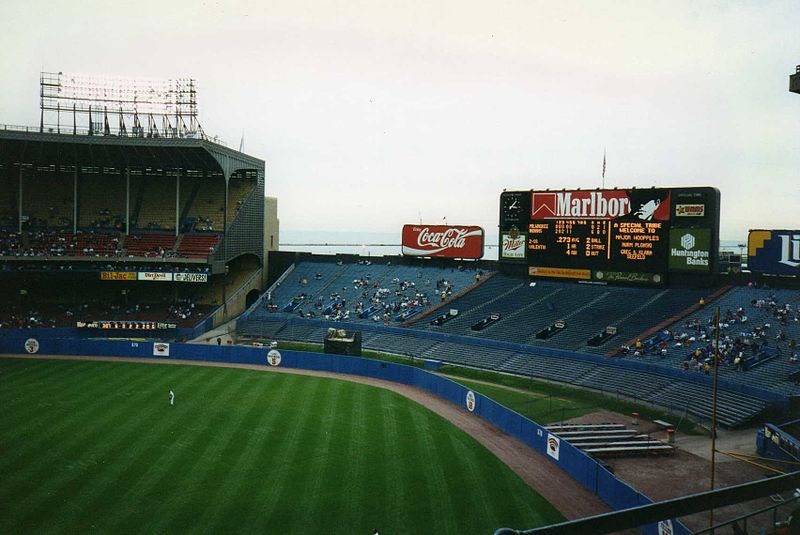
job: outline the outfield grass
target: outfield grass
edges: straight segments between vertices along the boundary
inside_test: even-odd
[[[0,533],[371,533],[374,526],[384,533],[489,533],[501,526],[532,527],[562,520],[561,515],[484,447],[437,415],[393,392],[340,380],[224,368],[125,363],[0,359]],[[167,390],[175,390],[176,406],[168,406]]]
[[[675,422],[676,415],[654,407],[593,390],[518,376],[447,364],[437,372],[488,396],[538,423],[543,424],[576,417],[601,409],[617,412],[626,415],[637,411],[643,419],[651,421],[658,419]],[[363,351],[364,357],[422,367],[422,360],[370,351]],[[281,342],[281,348],[303,351],[322,352],[322,344],[291,342]],[[680,431],[687,434],[709,436],[709,431],[687,419],[680,427]],[[476,381],[525,390],[527,392],[513,392],[506,388],[496,388]]]
[[[508,387],[489,385],[484,383],[460,379],[455,380],[474,391],[489,397],[495,401],[540,424],[547,424],[584,415],[595,411],[597,407],[593,405],[581,405],[573,400],[560,398],[535,392],[527,392],[509,389]]]

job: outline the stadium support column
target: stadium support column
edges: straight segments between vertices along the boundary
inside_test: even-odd
[[[223,215],[224,219],[223,224],[223,260],[225,266],[223,284],[223,324],[228,322],[227,299],[226,291],[228,280],[228,269],[227,265],[228,255],[227,249],[228,239],[228,227],[229,193],[229,184],[230,178],[225,172],[224,181],[224,186],[225,190],[224,194],[224,208]]]
[[[127,166],[125,170],[126,174],[126,199],[125,222],[125,232],[127,236],[130,232],[130,168]]]
[[[73,179],[73,234],[77,234],[77,224],[78,210],[77,205],[78,183],[78,166],[76,165],[74,169]]]
[[[23,210],[22,206],[23,198],[23,166],[24,165],[20,164],[19,171],[19,184],[18,193],[19,191],[18,200],[18,232],[21,233],[22,231],[22,224]]]
[[[175,209],[175,234],[177,239],[179,233],[180,206],[179,198],[180,200],[180,179],[181,171],[182,170],[178,169],[176,175],[176,186]]]

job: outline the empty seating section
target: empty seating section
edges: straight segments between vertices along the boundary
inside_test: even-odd
[[[221,240],[221,234],[183,234],[177,249],[177,252],[180,257],[191,258],[205,258],[212,254]]]
[[[135,233],[127,236],[124,244],[125,250],[125,254],[130,257],[149,257],[170,256],[176,241],[176,237],[174,234],[162,233]]]
[[[224,199],[225,201],[224,180],[220,177],[215,178],[204,178],[198,179],[199,186],[197,193],[187,211],[187,217],[194,221],[194,231],[222,231],[224,228]]]
[[[138,211],[135,228],[151,230],[175,230],[176,214],[176,177],[164,177],[160,176],[148,177],[141,177],[140,185],[141,189]]]
[[[498,371],[563,382],[574,382],[596,368],[597,364],[579,361],[568,361],[558,358],[541,356],[533,353],[517,353],[500,367]]]
[[[228,187],[228,197],[229,201],[228,214],[228,225],[230,225],[249,195],[254,189],[256,185],[256,180],[249,178],[237,178],[235,177],[230,179]]]
[[[78,228],[125,230],[126,190],[126,179],[118,174],[116,175],[82,175],[78,183]]]
[[[73,221],[73,179],[65,175],[53,173],[39,173],[33,176],[23,176],[22,182],[23,186],[22,207],[23,221],[27,218],[28,228],[71,228]]]

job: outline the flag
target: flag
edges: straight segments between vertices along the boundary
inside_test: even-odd
[[[606,169],[606,153],[604,148],[603,164],[602,165],[602,177],[604,180]]]

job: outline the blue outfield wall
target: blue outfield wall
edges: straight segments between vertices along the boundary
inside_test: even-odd
[[[682,370],[650,363],[619,359],[575,351],[544,347],[537,347],[511,342],[406,328],[370,324],[283,317],[275,320],[259,318],[241,318],[237,322],[237,329],[257,328],[258,324],[276,322],[289,324],[308,325],[325,328],[332,327],[358,331],[388,333],[444,342],[456,343],[481,348],[503,349],[523,353],[534,353],[541,356],[586,362],[607,367],[614,367],[643,372],[689,382],[710,386],[713,378],[701,374],[689,373]],[[785,395],[755,386],[720,378],[718,382],[721,389],[744,394],[763,400],[785,410],[788,406],[788,399]]]
[[[474,415],[483,419],[524,443],[543,456],[547,462],[553,462],[614,509],[619,510],[651,503],[650,499],[618,479],[599,462],[580,450],[552,435],[540,425],[485,396],[474,392]],[[47,337],[39,339],[38,355],[78,355],[132,357],[143,357],[159,360],[172,360],[181,359],[269,366],[266,356],[269,350],[265,348],[172,343],[168,344],[169,356],[155,356],[156,347],[165,348],[161,343]],[[281,350],[280,367],[323,371],[371,377],[414,386],[440,396],[467,411],[467,398],[469,389],[453,381],[416,367],[356,357],[336,356],[328,354]],[[27,333],[16,332],[17,336],[0,336],[0,354],[26,354]],[[673,532],[677,535],[687,535],[691,532],[679,522],[673,520]],[[641,528],[646,535],[658,535],[658,524],[650,524]],[[515,526],[520,530],[526,526]]]
[[[764,425],[758,430],[756,440],[757,454],[778,460],[796,462],[800,457],[800,441],[789,432],[786,431],[781,427],[791,425],[797,425],[800,420],[794,420],[780,425],[776,425],[768,423]]]

